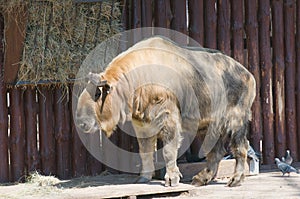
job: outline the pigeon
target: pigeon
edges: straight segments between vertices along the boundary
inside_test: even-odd
[[[281,162],[279,158],[275,158],[275,161],[277,166],[280,170],[282,172],[283,176],[284,176],[287,172],[289,176],[291,172],[295,172],[295,173],[299,174],[299,170],[298,170],[295,168],[291,166],[284,162]]]
[[[261,156],[262,155],[257,152],[249,145],[247,153],[247,157],[252,159],[256,162],[259,162],[259,160]],[[223,157],[223,160],[233,159],[234,158],[233,153],[232,155],[231,153]]]
[[[248,152],[247,151],[247,156],[257,162],[259,162],[259,160],[260,154],[258,153],[249,145]]]
[[[285,164],[291,165],[291,164],[293,161],[293,159],[290,154],[290,150],[286,150],[286,152],[285,157],[282,157],[282,162],[287,163]]]

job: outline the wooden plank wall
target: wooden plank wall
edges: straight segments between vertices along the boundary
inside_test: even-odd
[[[299,126],[300,120],[300,2],[284,0],[261,1],[257,0],[189,0],[187,5],[185,0],[124,0],[122,22],[125,29],[154,26],[173,29],[189,35],[205,47],[218,49],[242,63],[253,73],[257,82],[257,96],[253,105],[253,119],[249,136],[250,143],[257,151],[262,147],[263,164],[274,164],[274,157],[282,157],[286,149],[290,149],[295,161],[300,161],[300,130]],[[64,93],[60,88],[54,85],[11,88],[4,83],[4,69],[4,61],[5,47],[3,42],[4,34],[4,18],[0,14],[0,150],[0,183],[12,181],[22,181],[29,172],[36,170],[46,175],[51,174],[63,179],[87,175],[95,175],[107,170],[114,172],[119,172],[107,167],[92,157],[83,145],[77,133],[72,116],[72,92],[69,92],[68,97],[63,97]],[[136,139],[126,134],[119,129],[111,139],[112,142],[127,150],[134,152],[138,152],[138,145]],[[192,152],[197,154],[201,140],[196,139],[191,146]],[[132,39],[136,39],[141,36],[137,35]]]

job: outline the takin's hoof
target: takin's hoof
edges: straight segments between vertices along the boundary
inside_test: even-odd
[[[139,176],[135,183],[147,183],[151,181],[152,180],[143,176]]]
[[[192,182],[191,184],[195,186],[200,186],[207,185],[210,181],[209,179],[200,177],[200,176],[197,175],[192,178]]]
[[[243,181],[245,177],[244,174],[235,174],[229,181],[227,184],[227,186],[232,187],[240,186],[242,181]]]
[[[211,172],[207,172],[206,170],[203,170],[192,178],[192,185],[197,186],[201,186],[206,185],[212,180],[213,174],[212,176]]]
[[[181,179],[182,175],[180,172],[176,172],[172,173],[166,173],[165,178],[165,185],[166,187],[170,186],[174,187],[179,185],[180,177]]]

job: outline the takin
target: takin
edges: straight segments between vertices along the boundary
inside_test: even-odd
[[[248,143],[247,136],[249,123],[251,119],[251,107],[255,97],[256,85],[253,75],[244,67],[240,63],[216,50],[195,47],[181,47],[174,42],[162,36],[154,36],[137,43],[127,50],[121,53],[113,59],[102,73],[90,73],[88,82],[79,97],[76,109],[76,125],[85,133],[92,133],[100,128],[109,138],[118,125],[123,124],[127,121],[131,121],[139,144],[139,152],[142,163],[142,168],[138,182],[147,182],[151,180],[155,169],[153,159],[157,139],[161,139],[163,143],[162,151],[166,166],[165,186],[177,186],[182,176],[176,162],[179,148],[182,144],[183,134],[188,133],[200,134],[206,136],[199,152],[199,156],[206,157],[207,163],[205,168],[192,178],[192,184],[196,186],[206,185],[212,180],[217,171],[218,165],[226,152],[225,145],[228,141],[236,162],[234,174],[228,182],[228,186],[238,186],[244,178],[244,167],[247,156]]]

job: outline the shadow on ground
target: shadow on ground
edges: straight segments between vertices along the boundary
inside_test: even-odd
[[[59,188],[72,188],[76,187],[77,188],[94,187],[108,185],[115,185],[130,184],[134,184],[137,180],[139,176],[137,175],[119,174],[121,175],[115,175],[95,176],[91,176],[75,178],[70,180],[63,181],[54,185],[55,186]]]

